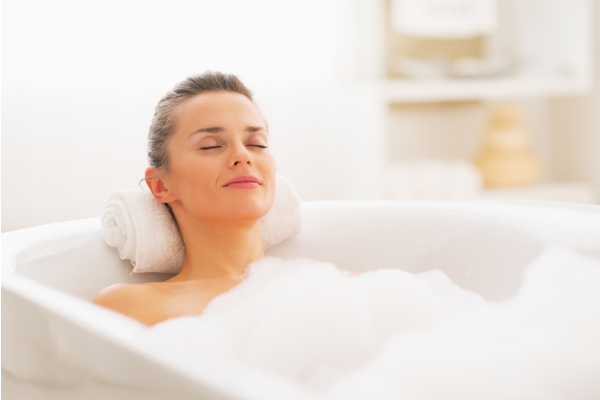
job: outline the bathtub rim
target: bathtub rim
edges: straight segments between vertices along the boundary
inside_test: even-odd
[[[570,213],[597,218],[600,226],[600,205],[565,202],[529,200],[506,200],[480,199],[482,200],[430,201],[379,200],[328,200],[306,201],[302,202],[302,211],[329,210],[339,210],[355,208],[396,208],[405,209],[410,208],[426,210],[441,210],[455,212],[465,215],[472,214],[501,218],[516,212],[533,211],[528,216],[545,211],[557,211],[563,214],[562,217]],[[60,238],[76,238],[89,236],[102,230],[100,217],[87,218],[46,224],[2,233],[1,271],[2,275],[1,283],[3,288],[5,283],[10,284],[11,277],[15,275],[22,277],[17,271],[17,256],[32,245]],[[600,239],[595,243],[600,251]]]

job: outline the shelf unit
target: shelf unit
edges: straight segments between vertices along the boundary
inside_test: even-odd
[[[502,6],[510,8],[513,13],[514,23],[510,33],[516,46],[514,50],[521,63],[511,74],[485,78],[413,79],[388,76],[389,59],[388,36],[389,13],[389,0],[380,0],[366,5],[355,2],[355,21],[360,20],[356,44],[352,56],[356,60],[371,60],[352,73],[354,80],[373,83],[383,106],[388,114],[394,112],[392,105],[415,104],[437,104],[451,102],[466,102],[545,101],[549,99],[588,94],[593,86],[593,36],[597,5],[591,0],[498,0]],[[544,182],[536,186],[527,188],[489,189],[483,191],[482,197],[541,199],[563,201],[598,202],[594,187],[581,182],[562,183]],[[394,128],[389,117],[387,129],[392,133]],[[388,145],[383,138],[383,146]]]
[[[593,27],[595,15],[594,2],[590,0],[497,0],[499,16],[498,28],[500,33],[512,37],[502,45],[479,45],[481,53],[494,52],[493,47],[501,47],[503,54],[510,52],[517,65],[511,73],[494,77],[474,78],[423,79],[419,80],[411,79],[391,78],[385,73],[379,74],[381,86],[388,102],[428,102],[495,99],[529,97],[551,97],[581,94],[590,89],[592,81],[592,67]],[[383,42],[391,42],[390,35],[394,34],[389,27],[389,3],[394,0],[380,0],[379,18],[383,18],[387,30],[383,34]],[[394,50],[386,44],[378,57],[386,59],[377,67],[384,71],[389,64]],[[490,37],[480,41],[493,43],[497,38]]]
[[[524,75],[511,76],[485,79],[475,79],[427,81],[418,81],[400,78],[381,80],[378,84],[382,97],[389,103],[445,102],[453,101],[496,100],[525,97],[550,97],[579,95],[587,92],[590,87],[589,77],[532,76]]]

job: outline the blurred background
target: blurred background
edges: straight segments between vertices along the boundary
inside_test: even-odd
[[[146,164],[146,138],[154,107],[165,91],[189,75],[211,69],[237,74],[253,92],[268,121],[279,172],[292,180],[304,200],[389,198],[414,200],[491,198],[534,199],[596,203],[600,202],[600,6],[593,0],[310,0],[295,2],[268,0],[73,1],[3,0],[2,9],[2,232],[77,218],[97,217],[111,192],[121,189],[139,187]]]

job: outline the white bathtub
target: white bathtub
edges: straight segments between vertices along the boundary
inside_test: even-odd
[[[316,398],[314,394],[293,383],[247,366],[208,357],[198,361],[194,369],[183,369],[174,355],[144,341],[143,334],[148,328],[128,318],[93,305],[90,301],[100,289],[116,282],[139,282],[167,279],[165,274],[141,274],[130,276],[131,265],[120,260],[116,250],[105,245],[98,218],[54,224],[2,234],[2,393],[5,399],[97,399],[101,398],[122,399],[198,398],[215,399],[273,399]],[[518,290],[523,268],[549,244],[561,244],[600,258],[600,206],[565,203],[526,202],[452,202],[330,201],[303,203],[304,227],[299,235],[270,249],[268,255],[287,257],[299,255],[336,263],[341,268],[358,271],[380,268],[401,268],[416,272],[435,268],[444,271],[458,286],[475,291],[491,301],[506,299]]]

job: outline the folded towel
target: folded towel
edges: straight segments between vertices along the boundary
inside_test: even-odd
[[[103,234],[108,245],[117,248],[121,259],[130,261],[134,268],[133,273],[157,272],[162,273],[179,273],[184,261],[185,248],[179,231],[166,206],[154,198],[150,192],[143,190],[120,190],[111,195],[102,211],[101,218]],[[259,222],[263,248],[266,249],[300,232],[302,222],[301,207],[301,200],[290,181],[280,175],[276,177],[276,193],[274,203],[271,209]]]

